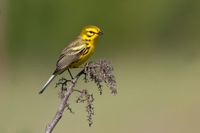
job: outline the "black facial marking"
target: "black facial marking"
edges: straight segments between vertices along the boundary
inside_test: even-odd
[[[90,37],[92,36],[87,34],[87,37],[91,38]]]

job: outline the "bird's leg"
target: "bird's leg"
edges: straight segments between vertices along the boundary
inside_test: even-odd
[[[67,69],[71,77],[72,80],[73,78],[73,77],[69,69]]]

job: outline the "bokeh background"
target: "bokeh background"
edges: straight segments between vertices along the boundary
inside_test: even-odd
[[[86,119],[85,104],[75,104],[76,93],[70,99],[70,105],[75,113],[74,115],[65,110],[63,117],[54,130],[54,133],[69,132],[83,133],[81,132],[94,133],[110,132],[119,133],[125,132],[130,133],[199,133],[200,129],[200,47],[200,0],[129,0],[125,1],[119,0],[102,1],[98,0],[86,0],[82,1],[62,0],[57,1],[53,0],[44,1],[38,0],[1,0],[0,3],[0,106],[0,133],[40,133],[44,132],[45,127],[52,119],[60,102],[58,95],[59,90],[54,88],[56,81],[63,76],[67,78],[67,73],[57,77],[44,94],[38,96],[38,92],[52,73],[55,68],[55,63],[63,48],[71,42],[80,32],[83,27],[91,24],[99,26],[105,34],[99,38],[97,49],[95,53],[90,60],[95,61],[103,58],[112,61],[118,86],[118,94],[115,96],[111,95],[109,89],[104,86],[103,95],[100,96],[94,84],[92,83],[86,85],[80,80],[76,88],[88,88],[94,94],[95,100],[94,104],[95,108],[94,124],[90,128]],[[76,74],[79,70],[72,70],[72,74]]]

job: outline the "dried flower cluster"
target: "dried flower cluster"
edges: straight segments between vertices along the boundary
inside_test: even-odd
[[[74,90],[80,92],[80,96],[78,96],[76,102],[78,103],[82,103],[86,102],[87,103],[86,107],[86,111],[88,115],[87,116],[88,119],[87,119],[89,123],[89,127],[90,126],[93,124],[92,117],[94,114],[94,108],[92,102],[93,104],[94,99],[93,94],[89,94],[88,90],[85,89],[81,91],[77,90]]]
[[[100,60],[94,63],[90,62],[91,63],[86,64],[84,74],[85,72],[85,78],[84,78],[87,83],[90,80],[96,83],[97,86],[100,92],[101,95],[102,93],[102,86],[103,88],[102,82],[106,83],[107,87],[111,90],[111,93],[116,94],[117,94],[116,80],[114,75],[112,74],[113,68],[113,66],[111,66],[111,62],[104,60]]]

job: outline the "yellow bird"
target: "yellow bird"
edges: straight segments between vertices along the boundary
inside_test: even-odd
[[[56,64],[56,68],[52,75],[43,87],[39,94],[43,93],[43,92],[51,82],[56,76],[62,73],[66,70],[68,70],[71,76],[71,74],[69,70],[69,68],[74,68],[78,67],[88,60],[88,59],[92,54],[95,50],[96,46],[96,41],[98,37],[98,36],[103,34],[100,29],[96,26],[91,25],[87,26],[82,30],[80,35],[71,43],[63,50]]]

